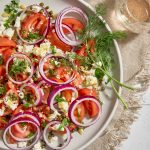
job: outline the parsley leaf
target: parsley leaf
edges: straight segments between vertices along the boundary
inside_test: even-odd
[[[3,96],[6,92],[6,87],[4,85],[0,84],[0,96]]]
[[[61,123],[58,129],[59,130],[60,130],[66,126],[67,126],[71,123],[70,122],[67,118],[64,118]]]
[[[59,103],[60,102],[65,102],[67,101],[58,95],[55,97],[55,101]]]

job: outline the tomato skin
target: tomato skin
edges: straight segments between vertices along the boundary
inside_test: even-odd
[[[42,34],[43,34],[43,30],[45,29],[42,29],[46,27],[43,27],[43,24],[46,22],[47,23],[46,17],[42,14],[40,13],[34,13],[25,18],[23,22],[22,23],[22,31],[26,31],[22,34],[23,37],[27,37],[28,35],[28,33],[31,27],[32,29],[33,27],[34,31],[38,31],[42,30],[41,33]]]
[[[92,118],[96,116],[98,115],[96,114],[98,114],[100,110],[99,109],[95,103],[89,100],[90,101],[85,101],[84,104],[86,110],[90,117]],[[94,89],[82,88],[84,89],[80,89],[78,92],[80,96],[84,96],[88,95],[96,97],[96,90]]]
[[[16,47],[16,43],[8,38],[2,37],[0,37],[0,47],[10,47],[15,48]]]
[[[64,18],[62,22],[64,24],[69,26],[73,31],[77,32],[80,30],[78,29],[83,30],[84,29],[84,25],[78,20],[74,18]]]
[[[71,84],[74,86],[79,87],[77,86],[81,85],[84,80],[81,75],[77,72],[76,71],[74,72],[76,77],[75,78]]]
[[[82,122],[83,118],[84,119],[86,112],[85,108],[83,103],[79,103],[81,104],[78,104],[74,112],[74,115],[76,119],[78,122]],[[78,114],[78,110],[80,110],[80,114]]]
[[[76,49],[76,54],[82,57],[85,56],[87,56],[87,50],[86,52],[87,47],[84,43],[82,46],[82,47],[77,50]],[[95,41],[93,40],[89,40],[87,44],[90,52],[93,53],[95,50]],[[82,65],[81,64],[79,60],[75,60],[75,64],[78,66]]]
[[[63,90],[61,94],[64,98],[65,96],[65,99],[69,102],[71,102],[72,96],[72,91],[70,90],[65,90],[64,92]]]
[[[72,47],[66,44],[60,40],[55,31],[56,30],[50,30],[47,36],[47,38],[51,43],[53,45],[65,52],[67,51],[71,51],[72,49]]]
[[[95,89],[83,88],[78,90],[79,96],[84,96],[88,95],[96,97],[96,90]]]
[[[7,142],[10,144],[14,144],[18,142],[16,140],[12,138],[10,134],[7,134]]]
[[[0,76],[4,76],[6,73],[6,69],[4,65],[0,65]]]
[[[6,63],[10,56],[14,53],[15,53],[15,50],[11,49],[6,49],[8,50],[3,51],[2,55],[3,53],[3,59],[4,63]]]

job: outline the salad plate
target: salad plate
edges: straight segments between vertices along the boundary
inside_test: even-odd
[[[108,86],[109,87],[106,86],[105,90],[100,92],[99,98],[102,103],[103,101],[103,104],[101,110],[101,115],[99,120],[91,126],[88,127],[84,129],[84,131],[81,136],[80,134],[76,132],[72,134],[72,138],[69,144],[64,148],[62,149],[69,150],[82,150],[84,149],[91,144],[95,140],[102,135],[105,129],[106,129],[115,113],[115,111],[118,105],[118,102],[117,97],[113,90]],[[71,0],[73,1],[67,0],[42,0],[43,3],[47,6],[49,6],[49,9],[53,11],[55,15],[64,9],[70,7],[77,7],[81,9],[84,12],[89,15],[94,15],[95,11],[95,9],[86,2],[82,0]],[[114,45],[112,49],[111,48],[111,52],[113,55],[114,65],[112,70],[111,71],[115,79],[116,79],[120,82],[124,81],[123,80],[123,76],[122,61],[120,51],[117,43],[114,39]],[[20,0],[21,3],[27,6],[28,6],[41,3],[41,0],[34,0],[30,1],[24,0]],[[0,3],[0,10],[1,14],[4,10],[6,4],[7,5],[11,2],[10,0],[6,1],[5,0],[1,0]],[[3,150],[8,149],[3,142],[3,139],[1,134],[0,147],[0,149]],[[105,24],[106,30],[110,31],[111,33],[111,30],[108,24],[106,22]],[[117,92],[121,94],[121,89],[120,87],[116,85]],[[66,27],[67,30],[71,30],[70,29]],[[98,19],[102,19],[101,17]],[[3,130],[2,133],[3,135]]]

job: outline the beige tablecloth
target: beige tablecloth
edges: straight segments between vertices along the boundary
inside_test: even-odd
[[[118,107],[117,112],[108,128],[107,127],[106,131],[101,138],[100,136],[94,143],[89,146],[86,150],[108,150],[119,149],[120,144],[123,140],[127,139],[130,131],[130,126],[137,118],[138,111],[141,106],[142,100],[142,96],[149,85],[150,79],[150,34],[148,33],[135,34],[133,33],[127,32],[128,37],[127,38],[127,39],[118,43],[120,48],[123,62],[124,80],[125,81],[135,86],[135,90],[133,92],[124,90],[123,93],[124,97],[125,97],[129,104],[129,108],[128,110],[124,110],[121,105]],[[103,0],[106,4],[108,9],[107,10],[107,14],[104,18],[110,26],[113,31],[118,30],[124,30],[120,23],[116,18],[114,10],[115,0]],[[102,2],[103,1],[101,0],[87,0],[90,4],[94,6],[98,3]]]

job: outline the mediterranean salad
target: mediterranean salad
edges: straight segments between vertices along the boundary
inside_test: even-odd
[[[63,149],[71,142],[73,132],[83,133],[84,129],[94,124],[100,119],[102,112],[102,102],[99,98],[100,93],[108,82],[112,83],[112,88],[117,91],[112,81],[122,86],[125,86],[111,76],[110,71],[112,60],[110,49],[113,39],[117,39],[123,36],[121,33],[112,33],[100,31],[105,25],[101,20],[92,18],[79,8],[75,7],[69,7],[64,9],[57,14],[54,14],[52,8],[43,3],[26,6],[20,3],[16,0],[12,0],[10,4],[6,5],[1,16],[0,25],[0,129],[3,133],[2,139],[4,143],[9,149],[16,150],[26,150],[31,149],[35,150],[58,149]],[[122,103],[127,106],[124,100],[120,97]],[[93,28],[97,23],[99,30]]]

